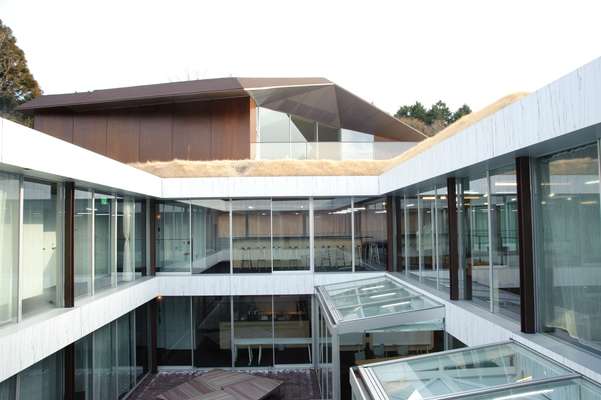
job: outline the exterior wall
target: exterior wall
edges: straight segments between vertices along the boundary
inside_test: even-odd
[[[249,97],[171,104],[125,109],[77,112],[71,111],[41,112],[34,114],[34,129],[125,163],[152,161],[167,161],[175,159],[190,160],[243,159],[250,157],[250,139],[253,132],[254,110]]]

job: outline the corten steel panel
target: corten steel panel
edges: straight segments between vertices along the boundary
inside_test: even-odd
[[[250,158],[250,113],[249,98],[240,98],[238,99],[219,100],[211,102],[211,123],[212,129],[211,152],[211,158],[215,160],[222,159],[245,159]]]
[[[73,133],[73,143],[90,150],[107,156],[107,116],[103,113],[78,113],[74,114]]]
[[[41,131],[52,136],[73,143],[73,118],[71,113],[40,113],[35,115],[34,120],[34,129]]]
[[[177,159],[190,160],[211,160],[211,112],[209,102],[195,102],[193,103],[187,103],[177,104],[173,106],[173,157]]]
[[[139,147],[140,125],[140,118],[135,109],[129,110],[117,111],[109,114],[107,128],[107,156],[121,162],[127,163],[139,161]]]
[[[535,333],[536,329],[535,324],[535,297],[533,234],[531,194],[530,163],[529,157],[517,157],[516,162],[517,196],[518,206],[518,241],[520,284],[521,330],[525,333]]]
[[[458,242],[458,222],[456,196],[456,184],[454,176],[447,178],[447,195],[448,217],[449,254],[450,295],[450,300],[459,300],[459,265]]]
[[[140,119],[139,159],[141,162],[150,161],[168,161],[173,159],[172,144],[172,113],[170,108],[166,106],[155,106],[153,107],[146,107],[140,110]]]

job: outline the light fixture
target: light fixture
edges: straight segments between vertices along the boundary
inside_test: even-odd
[[[378,214],[385,214],[388,212],[385,210],[378,210],[380,211],[376,211],[373,213]]]
[[[555,193],[550,193],[548,197],[552,198],[553,197],[555,196]]]
[[[593,180],[585,182],[586,185],[599,184],[600,181],[598,180]]]
[[[362,288],[361,287],[361,291],[365,291],[378,289],[383,288],[386,286],[384,285],[375,285],[377,286],[373,286]]]
[[[390,292],[386,293],[375,295],[370,296],[371,299],[373,299],[387,297],[396,295],[396,293],[394,292]]]

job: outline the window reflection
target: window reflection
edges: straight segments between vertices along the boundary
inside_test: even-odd
[[[157,262],[157,270],[161,272],[190,272],[190,208],[187,203],[173,201],[175,202],[161,202],[158,206],[156,242]]]
[[[236,200],[232,201],[232,245],[233,269],[234,273],[268,273],[272,271],[271,260],[271,200],[258,199],[254,200]]]
[[[304,270],[310,270],[309,219],[309,199],[272,199],[272,220],[273,237],[272,241],[273,267],[273,271]]]
[[[315,272],[321,272],[352,271],[352,221],[351,198],[345,197],[339,198],[330,198],[314,199],[314,256]]]
[[[192,273],[230,273],[229,214],[230,202],[226,200],[214,199],[216,200],[194,200],[191,202],[192,222]]]
[[[18,244],[19,226],[19,178],[15,175],[0,172],[0,275],[3,279],[0,279],[0,325],[7,322],[16,320],[17,314],[18,266],[19,242]]]
[[[386,270],[388,249],[388,241],[387,199],[383,197],[370,199],[354,198],[354,212],[355,254],[355,271],[382,271]]]

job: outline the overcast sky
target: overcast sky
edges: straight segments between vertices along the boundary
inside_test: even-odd
[[[0,17],[13,31],[35,77],[47,94],[183,80],[230,76],[324,76],[392,114],[399,105],[419,100],[428,105],[441,98],[454,108],[466,102],[476,110],[508,93],[535,90],[601,55],[600,1],[564,1],[465,1],[461,0],[351,1],[266,1],[258,0],[230,1],[38,0],[0,0]]]

